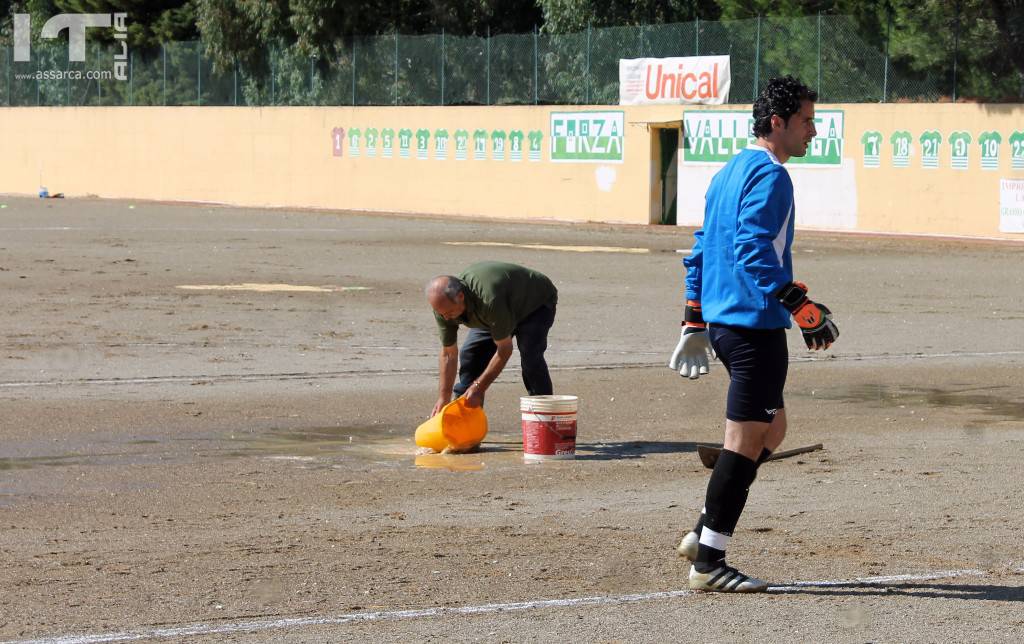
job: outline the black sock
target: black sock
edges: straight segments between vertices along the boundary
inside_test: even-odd
[[[722,450],[709,481],[705,505],[706,512],[703,529],[708,529],[726,536],[731,536],[737,524],[747,498],[750,486],[756,476],[757,463],[741,454],[727,450]],[[700,572],[705,572],[716,567],[724,560],[725,551],[700,543],[697,559],[693,566]]]
[[[693,564],[694,568],[701,573],[706,573],[717,568],[725,562],[725,551],[713,548],[702,543],[698,545],[698,554],[697,559]]]
[[[698,536],[700,535],[706,518],[706,513],[702,510],[693,530]],[[756,462],[757,467],[759,468],[761,464],[767,460],[772,454],[772,450],[765,448],[763,448],[761,453]]]

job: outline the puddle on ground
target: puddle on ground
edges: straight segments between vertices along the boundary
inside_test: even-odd
[[[924,388],[907,386],[864,384],[846,388],[837,388],[814,394],[815,398],[854,403],[876,403],[878,407],[917,411],[925,409],[948,409],[963,412],[979,412],[987,416],[987,420],[975,419],[966,422],[965,428],[976,428],[990,427],[993,421],[1024,421],[1024,400],[1020,396],[1019,390],[1008,386],[948,388]]]
[[[412,456],[415,450],[413,433],[410,429],[378,425],[374,426],[336,427],[321,427],[305,429],[272,430],[260,433],[234,433],[228,438],[230,442],[221,448],[210,450],[215,454],[237,457],[261,456],[270,458],[329,466],[329,460],[340,457],[372,461],[398,461]]]
[[[414,455],[413,431],[405,428],[370,426],[313,428],[306,430],[273,430],[261,433],[245,431],[216,435],[135,439],[102,441],[106,447],[105,451],[25,457],[0,457],[0,471],[25,470],[41,467],[74,466],[133,465],[156,462],[180,462],[197,459],[262,456],[299,461],[323,463],[330,457],[345,456],[371,461],[383,458],[398,464]]]
[[[0,471],[23,470],[40,467],[125,465],[184,462],[200,459],[248,458],[255,457],[292,462],[304,467],[321,468],[343,467],[338,462],[355,460],[385,467],[411,467],[459,472],[477,471],[490,467],[513,467],[523,463],[521,437],[514,432],[493,432],[477,451],[465,454],[417,454],[413,429],[405,426],[371,425],[322,427],[303,429],[279,429],[260,432],[244,430],[227,434],[106,441],[107,449],[102,452],[52,455],[48,456],[0,458]],[[694,452],[696,444],[688,442],[642,441],[578,443],[576,461],[639,459],[655,454]],[[553,461],[550,463],[572,463],[572,460]]]
[[[511,463],[521,456],[518,442],[485,442],[478,451],[464,454],[440,454],[436,453],[418,454],[414,439],[414,431],[404,427],[371,426],[367,427],[333,427],[302,430],[274,431],[243,439],[241,449],[234,447],[230,453],[239,456],[261,455],[278,460],[289,460],[312,465],[328,466],[333,458],[353,458],[370,461],[387,461],[399,467],[411,462],[414,467],[459,472],[478,471],[484,469],[488,464]]]
[[[79,465],[86,461],[85,457],[78,455],[57,455],[53,456],[0,458],[0,471],[24,470],[39,467],[58,466]]]
[[[414,458],[414,464],[416,468],[437,469],[442,469],[455,472],[478,471],[484,469],[485,461],[483,452],[463,454],[447,454],[439,453],[417,454]]]

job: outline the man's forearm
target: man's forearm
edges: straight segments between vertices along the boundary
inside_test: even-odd
[[[450,398],[457,372],[457,352],[451,352],[442,350],[439,360],[439,398]]]
[[[492,357],[484,372],[475,380],[479,387],[486,390],[500,374],[506,365],[511,356],[511,351],[504,353],[499,349]]]

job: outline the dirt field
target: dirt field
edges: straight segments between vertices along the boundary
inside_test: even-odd
[[[695,454],[696,443],[721,441],[726,377],[720,365],[699,382],[684,381],[664,366],[679,334],[682,271],[676,249],[691,246],[689,231],[591,225],[524,224],[0,197],[0,360],[0,639],[72,642],[157,639],[208,642],[519,641],[1009,641],[1024,635],[1024,525],[1020,465],[1024,443],[1024,244],[797,233],[796,274],[836,313],[843,337],[827,355],[809,355],[794,332],[787,406],[791,426],[785,447],[823,442],[827,450],[763,466],[729,552],[731,563],[776,585],[769,594],[743,597],[690,594],[674,546],[699,511],[708,475]],[[491,432],[479,455],[414,457],[413,432],[435,402],[438,341],[422,288],[427,279],[488,257],[518,262],[550,274],[561,293],[549,354],[557,392],[581,396],[577,460],[523,465],[517,406],[523,387],[511,367],[487,395]],[[450,244],[446,241],[646,249],[636,253]],[[315,291],[198,290],[181,288],[247,283],[320,287]]]

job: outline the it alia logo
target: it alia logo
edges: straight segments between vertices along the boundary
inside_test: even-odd
[[[119,80],[127,80],[128,55],[126,13],[66,13],[51,17],[42,27],[40,37],[46,39],[55,39],[65,28],[68,32],[68,61],[73,62],[85,62],[85,36],[87,28],[109,28],[113,25],[115,31],[114,38],[120,45],[121,51],[114,54],[114,77]],[[31,55],[31,14],[17,13],[14,16],[14,62],[29,62]]]

